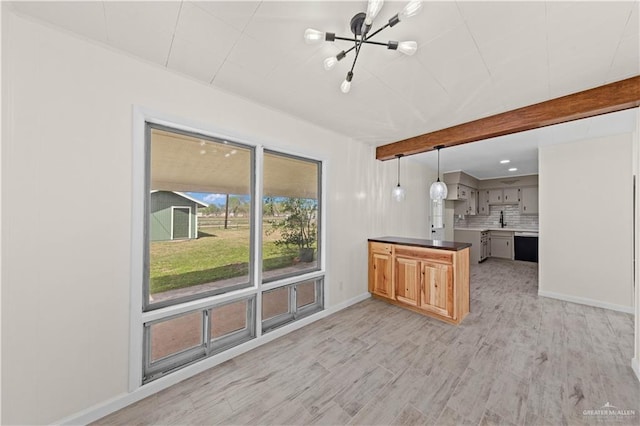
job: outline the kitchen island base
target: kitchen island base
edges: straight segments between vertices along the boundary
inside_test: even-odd
[[[427,316],[453,324],[459,324],[469,312],[469,250],[470,244],[394,237],[369,238],[369,290],[373,297]]]

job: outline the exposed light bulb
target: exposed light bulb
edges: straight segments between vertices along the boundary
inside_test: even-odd
[[[369,0],[366,14],[365,23],[366,25],[370,26],[375,18],[381,10],[383,4],[383,0]]]
[[[417,42],[413,41],[405,41],[398,43],[398,45],[397,50],[402,53],[409,56],[413,55],[417,50]]]
[[[333,68],[337,63],[338,61],[337,57],[333,56],[331,57],[329,57],[324,60],[324,69],[328,71],[329,70]]]
[[[341,91],[346,94],[350,91],[351,85],[351,81],[353,77],[353,72],[349,71],[347,74],[346,78],[341,85]]]
[[[402,188],[399,183],[392,191],[392,195],[393,199],[399,202],[400,202],[404,200],[406,196],[406,192],[404,188]]]
[[[401,21],[413,16],[420,12],[422,5],[422,1],[418,0],[412,0],[407,4],[399,14],[399,18]]]
[[[346,94],[347,93],[349,92],[351,87],[351,83],[349,80],[345,79],[342,83],[340,87],[342,92]]]
[[[305,30],[304,37],[306,43],[310,44],[319,42],[323,40],[324,38],[324,33],[320,31],[313,29],[309,28]]]

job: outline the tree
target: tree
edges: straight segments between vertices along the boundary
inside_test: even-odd
[[[283,246],[289,248],[292,246],[302,249],[312,249],[316,243],[317,237],[317,200],[313,199],[295,198],[285,198],[282,203],[282,210],[286,215],[284,219],[272,223],[273,230],[280,230],[280,238],[274,242],[278,246]]]
[[[207,207],[201,209],[204,215],[214,215],[220,213],[221,209],[220,207],[214,204],[212,204]]]

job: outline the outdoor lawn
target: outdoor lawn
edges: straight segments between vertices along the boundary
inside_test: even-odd
[[[248,218],[241,218],[230,220],[228,229],[224,229],[223,221],[201,218],[199,226],[199,239],[152,242],[150,246],[150,293],[155,294],[171,290],[247,275],[248,269],[250,232]],[[277,230],[263,235],[263,270],[272,270],[291,266],[295,261],[299,251],[295,248],[288,250],[281,246],[276,246],[275,242],[281,235]],[[269,220],[265,220],[264,229],[270,229]]]

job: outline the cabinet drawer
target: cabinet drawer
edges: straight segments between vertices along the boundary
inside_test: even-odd
[[[506,238],[514,236],[512,231],[491,231],[491,237],[506,237]]]
[[[420,258],[421,259],[426,258],[426,260],[436,262],[449,264],[453,263],[453,253],[448,252],[441,250],[434,250],[423,248],[407,246],[402,246],[398,245],[395,249],[396,255]]]
[[[392,244],[387,243],[373,242],[369,242],[369,249],[372,251],[378,252],[389,253],[389,255],[392,251]]]

